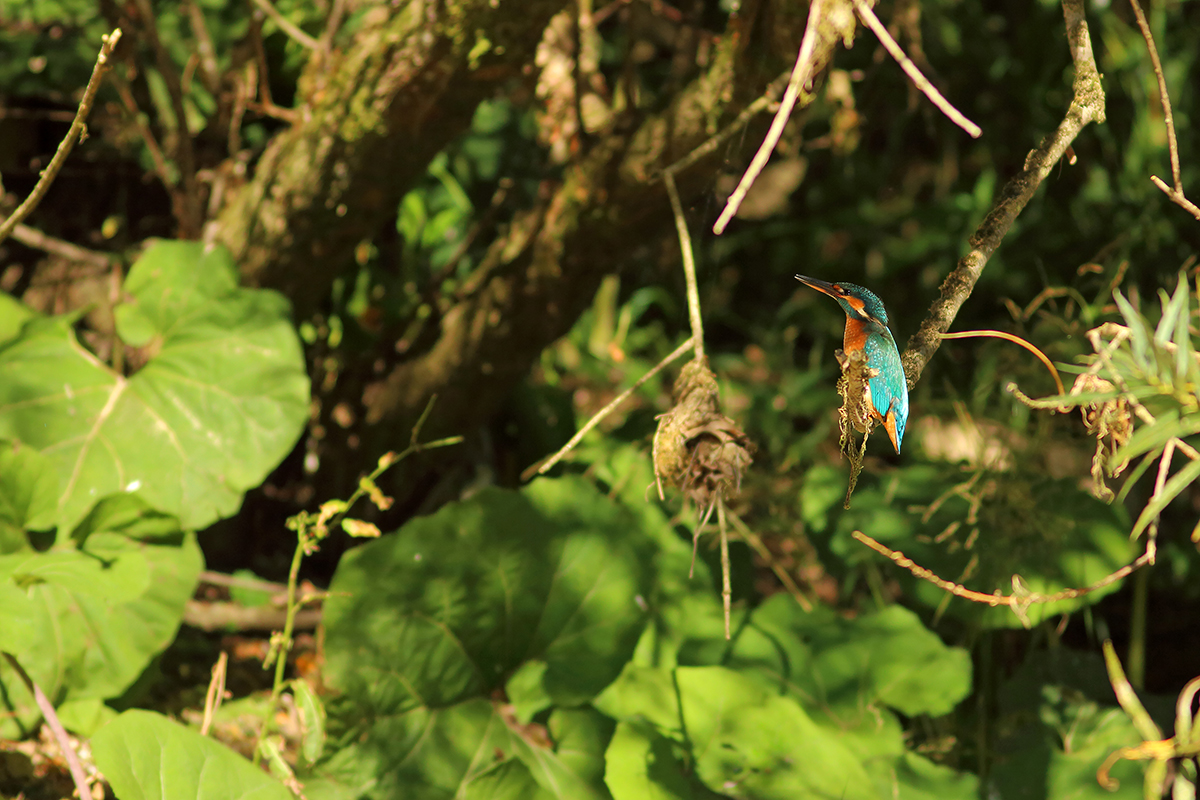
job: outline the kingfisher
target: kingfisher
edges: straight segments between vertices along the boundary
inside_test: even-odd
[[[872,416],[883,425],[897,453],[899,453],[909,410],[907,385],[897,346],[888,326],[887,313],[881,300],[872,292],[858,285],[842,282],[831,283],[796,274],[797,280],[837,300],[847,315],[843,345],[846,356],[864,350],[867,366],[871,371],[867,386],[867,405]]]

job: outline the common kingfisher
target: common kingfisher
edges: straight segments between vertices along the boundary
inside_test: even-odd
[[[907,385],[897,346],[888,326],[888,318],[882,301],[872,292],[858,285],[843,282],[831,283],[795,274],[797,280],[837,300],[847,315],[844,337],[843,349],[846,355],[865,350],[867,366],[873,373],[868,382],[868,403],[872,416],[882,423],[897,453],[899,453],[909,410]]]

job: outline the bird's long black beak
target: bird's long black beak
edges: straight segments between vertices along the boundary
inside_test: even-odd
[[[834,284],[805,276],[796,274],[795,279],[815,289],[832,297],[837,298],[845,294],[840,291]]]

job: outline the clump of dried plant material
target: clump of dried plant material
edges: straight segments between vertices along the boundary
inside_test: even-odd
[[[1129,464],[1128,458],[1117,463],[1115,456],[1118,449],[1128,441],[1133,431],[1133,416],[1127,400],[1121,395],[1112,399],[1079,407],[1088,434],[1096,438],[1096,449],[1092,462],[1093,494],[1102,500],[1111,500],[1114,496],[1104,479],[1118,477]],[[1111,382],[1090,373],[1085,373],[1078,376],[1071,390],[1072,395],[1115,392],[1116,388]],[[1063,411],[1070,410],[1064,406]]]
[[[843,372],[837,384],[837,390],[843,401],[839,414],[840,448],[850,462],[851,471],[843,508],[849,509],[851,497],[862,469],[868,436],[875,424],[870,397],[869,380],[879,375],[879,371],[869,367],[866,352],[862,350],[849,354],[839,349],[835,354]],[[863,434],[861,442],[856,449],[851,429]]]
[[[653,462],[659,494],[663,497],[663,482],[678,487],[704,514],[696,530],[697,536],[718,502],[718,497],[728,498],[739,491],[743,472],[752,462],[753,445],[735,421],[721,413],[716,377],[709,367],[706,359],[693,359],[684,366],[674,385],[672,408],[660,417],[653,445]]]

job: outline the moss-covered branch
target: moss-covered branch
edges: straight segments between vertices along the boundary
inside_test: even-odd
[[[401,197],[425,171],[430,159],[469,125],[476,106],[533,59],[534,49],[550,17],[567,4],[567,0],[523,0],[519,3],[484,0],[449,0],[435,3],[411,0],[374,8],[351,43],[339,51],[314,53],[301,80],[298,122],[275,137],[260,160],[251,179],[221,212],[216,239],[230,248],[249,283],[279,289],[291,298],[299,315],[306,315],[326,296],[335,277],[352,261],[354,246],[371,237],[394,215]]]
[[[1075,138],[1088,123],[1105,121],[1105,96],[1093,54],[1082,0],[1062,0],[1070,50],[1075,67],[1074,98],[1061,124],[1028,154],[1023,169],[1005,185],[992,208],[970,239],[971,251],[961,259],[942,284],[939,295],[919,329],[910,339],[902,358],[908,384],[913,387],[941,343],[941,334],[948,331],[959,310],[970,295],[984,267],[1040,184],[1068,150]]]
[[[370,386],[365,396],[368,423],[394,422],[401,431],[433,394],[439,395],[438,423],[462,431],[486,418],[547,345],[566,333],[591,300],[602,278],[631,262],[635,251],[670,230],[672,217],[667,194],[659,177],[660,170],[691,152],[764,91],[772,76],[741,69],[732,46],[682,92],[668,110],[642,119],[630,135],[615,130],[596,139],[584,155],[570,166],[546,203],[521,213],[491,248],[476,274],[483,276],[472,291],[444,314],[435,342],[427,351],[396,364],[385,378]],[[849,3],[835,2],[822,27],[815,50],[814,73],[826,67],[838,45],[853,35],[855,19]],[[685,204],[698,203],[710,186],[717,158],[711,156],[693,162],[675,177]],[[801,104],[812,101],[805,91]],[[461,390],[467,380],[472,391]],[[748,147],[758,140],[750,135]]]

